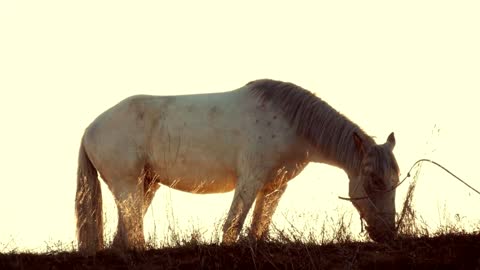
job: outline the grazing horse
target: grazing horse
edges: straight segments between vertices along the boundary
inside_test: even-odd
[[[231,243],[236,241],[247,214],[255,201],[250,236],[257,240],[265,237],[274,212],[289,180],[298,175],[309,162],[325,163],[344,169],[349,179],[349,196],[354,197],[364,197],[368,199],[351,201],[367,224],[367,231],[374,241],[388,241],[395,237],[395,186],[398,181],[399,169],[392,151],[395,144],[393,132],[384,144],[378,144],[358,126],[310,92],[294,84],[266,79],[253,81],[236,90],[220,93],[173,96],[160,96],[138,95],[127,98],[97,117],[87,128],[81,141],[76,196],[77,233],[79,250],[92,253],[103,248],[102,198],[98,172],[112,192],[118,209],[118,226],[113,245],[122,249],[142,249],[145,243],[143,232],[143,218],[159,186],[164,185],[178,190],[199,194],[218,193],[234,191],[233,200],[223,228],[223,243]]]

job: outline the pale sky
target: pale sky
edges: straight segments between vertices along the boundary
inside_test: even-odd
[[[480,5],[478,1],[330,1],[324,4],[317,1],[243,1],[238,5],[223,1],[176,1],[164,4],[157,1],[1,1],[0,6],[0,122],[2,127],[0,135],[0,252],[11,249],[13,245],[20,249],[41,249],[53,241],[68,243],[75,239],[74,202],[78,148],[84,128],[99,114],[125,97],[136,94],[168,95],[227,91],[237,88],[254,79],[267,78],[293,82],[313,92],[358,124],[379,143],[383,143],[390,132],[395,131],[397,143],[394,151],[403,174],[415,160],[424,157],[431,158],[443,164],[476,187],[480,189],[480,173],[478,169],[478,93],[480,89]],[[291,182],[274,217],[274,223],[285,227],[285,219],[319,229],[324,215],[336,217],[339,211],[353,214],[352,233],[359,234],[358,217],[350,203],[338,200],[337,195],[348,195],[348,180],[342,170],[324,165],[312,164],[298,177]],[[416,210],[434,230],[441,223],[445,204],[450,215],[460,214],[466,222],[480,222],[480,197],[438,169],[425,164],[416,193]],[[146,234],[153,234],[155,222],[158,234],[166,229],[166,204],[170,204],[181,231],[195,224],[208,231],[229,209],[232,193],[217,195],[192,195],[161,188],[146,219]],[[105,209],[109,215],[108,232],[115,229],[116,214],[110,192],[103,186]],[[397,191],[397,204],[401,203],[407,184]]]

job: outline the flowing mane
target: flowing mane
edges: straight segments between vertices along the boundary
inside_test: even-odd
[[[296,130],[298,135],[305,137],[308,141],[320,150],[330,160],[336,163],[340,163],[352,168],[358,168],[360,160],[356,156],[357,151],[353,139],[353,133],[355,132],[369,144],[374,144],[373,139],[364,132],[361,128],[346,117],[334,109],[327,103],[310,92],[292,83],[278,81],[267,79],[263,79],[250,82],[247,85],[255,96],[262,101],[266,101],[280,108],[284,116]]]

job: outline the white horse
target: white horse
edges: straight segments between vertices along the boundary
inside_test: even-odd
[[[97,170],[113,194],[118,208],[118,229],[112,245],[124,249],[140,249],[144,247],[143,219],[157,189],[162,185],[184,191],[199,194],[228,192],[234,190],[234,196],[223,230],[223,243],[231,243],[236,241],[248,212],[255,200],[250,236],[259,239],[265,237],[274,212],[287,186],[287,182],[299,174],[309,162],[326,163],[343,169],[349,177],[349,196],[354,197],[364,197],[368,199],[351,201],[366,222],[370,237],[377,241],[391,240],[395,235],[395,192],[393,188],[398,181],[399,169],[393,154],[395,139],[392,132],[385,144],[379,145],[355,124],[310,92],[290,83],[270,80],[256,80],[236,90],[220,93],[174,96],[155,96],[139,95],[125,99],[96,118],[85,131],[80,145],[76,200],[77,236],[80,251],[91,253],[103,248],[102,198]]]

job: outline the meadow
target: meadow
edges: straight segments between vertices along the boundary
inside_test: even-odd
[[[421,217],[417,216],[413,203],[414,192],[418,176],[418,170],[410,184],[403,202],[403,206],[397,217],[399,235],[394,242],[386,244],[372,242],[365,236],[360,239],[350,232],[351,218],[344,216],[336,221],[315,217],[316,228],[300,229],[294,226],[280,229],[272,224],[269,239],[259,242],[248,240],[246,230],[236,244],[228,246],[221,244],[221,220],[215,224],[216,234],[206,236],[200,229],[193,227],[187,231],[179,231],[171,224],[168,234],[162,238],[152,234],[147,240],[147,248],[141,252],[136,251],[124,252],[109,248],[92,256],[84,256],[76,252],[74,243],[67,245],[63,243],[47,243],[46,252],[37,253],[12,249],[0,254],[0,269],[388,269],[480,269],[480,223],[467,225],[462,223],[461,219],[446,220],[441,227],[432,231]],[[7,245],[3,244],[3,250],[7,249]]]

